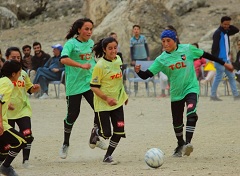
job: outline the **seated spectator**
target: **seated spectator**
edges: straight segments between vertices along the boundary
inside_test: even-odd
[[[53,54],[54,56],[48,60],[44,67],[39,67],[37,70],[35,78],[33,82],[35,84],[39,83],[41,88],[41,97],[38,98],[42,99],[45,99],[49,97],[48,94],[48,83],[49,81],[53,81],[60,80],[61,78],[62,71],[64,70],[64,65],[59,61],[61,54],[61,52],[63,48],[60,44],[57,44],[52,46],[53,50]]]
[[[36,72],[39,67],[43,67],[46,62],[48,61],[51,56],[43,51],[42,52],[41,44],[38,42],[34,42],[33,44],[34,56],[32,56],[32,68],[29,74],[31,81],[32,83],[35,77],[36,73]]]
[[[27,72],[28,70],[32,70],[32,59],[31,50],[31,46],[27,45],[24,45],[22,48],[23,55],[22,62],[22,68]]]
[[[198,80],[200,80],[202,76],[201,72],[201,68],[203,65],[204,67],[206,63],[206,59],[201,57],[201,58],[194,60],[194,64],[196,75]],[[198,43],[194,43],[191,45],[193,45],[198,48],[199,48],[199,47]]]
[[[214,63],[211,61],[207,61],[207,62],[204,68],[204,72],[207,72],[207,75],[204,77],[205,78],[201,80],[200,83],[203,84],[203,85],[208,83],[209,82],[211,83],[216,73],[216,68],[215,70]]]

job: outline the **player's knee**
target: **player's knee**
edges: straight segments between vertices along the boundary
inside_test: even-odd
[[[197,114],[195,113],[196,114],[192,114],[192,115],[187,117],[187,121],[192,122],[197,122],[198,118]]]
[[[108,139],[112,136],[111,131],[107,130],[108,131],[105,131],[99,135],[101,136],[105,139]]]
[[[27,135],[29,136],[25,136],[25,139],[28,144],[31,144],[33,142],[34,138],[32,135]]]
[[[34,139],[33,135],[32,137],[32,133],[31,129],[26,129],[22,132],[24,136],[24,138],[28,144],[32,143]]]

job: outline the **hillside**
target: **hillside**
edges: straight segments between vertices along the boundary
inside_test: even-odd
[[[206,35],[211,31],[215,30],[219,25],[221,16],[226,15],[235,16],[235,20],[231,23],[236,24],[240,27],[240,18],[236,18],[240,15],[239,9],[240,1],[238,0],[210,0],[206,2],[211,6],[196,9],[189,12],[184,15],[179,17],[180,22],[183,27],[179,30],[179,34],[181,43],[185,43],[200,42],[200,47],[204,49],[209,50],[210,44],[209,40],[211,40],[209,37],[204,39],[201,38]],[[0,47],[3,52],[10,46],[16,46],[20,47],[26,44],[31,45],[34,41],[38,41],[42,43],[43,50],[47,51],[48,53],[52,54],[52,50],[50,46],[56,43],[64,44],[65,40],[64,38],[69,28],[74,21],[82,16],[82,14],[77,13],[70,16],[63,17],[58,20],[52,20],[45,22],[39,22],[36,24],[31,25],[28,23],[20,23],[19,27],[15,29],[3,30],[0,33],[1,44]],[[119,41],[125,45],[128,45],[129,40],[126,41]],[[159,33],[154,35],[159,36]]]

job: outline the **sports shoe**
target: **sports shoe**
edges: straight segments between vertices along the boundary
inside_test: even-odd
[[[103,160],[103,164],[108,165],[116,165],[120,162],[117,161],[114,161],[112,157],[113,156],[105,156]]]
[[[3,165],[1,165],[0,168],[0,173],[7,176],[17,176],[19,175],[15,172],[13,167],[12,166],[6,167]]]
[[[60,158],[65,159],[66,159],[68,151],[69,146],[65,144],[64,144],[60,150],[60,154],[59,152]]]
[[[40,99],[48,99],[50,97],[45,93],[43,93],[43,95],[38,98]]]
[[[223,100],[217,97],[212,97],[211,95],[210,100],[215,101],[221,101]]]
[[[182,150],[183,154],[183,155],[190,156],[190,155],[193,151],[193,145],[189,143],[185,145],[184,145]]]
[[[105,141],[100,140],[100,139],[96,132],[97,129],[98,128],[94,127],[91,132],[90,138],[89,141],[89,146],[91,149],[95,149],[93,148],[97,147],[103,150],[107,150],[108,146],[103,142]]]
[[[98,141],[100,141],[100,140],[96,132],[97,128],[95,127],[94,127],[91,132],[90,138],[89,141],[89,146],[92,150],[93,149],[95,148]],[[99,145],[100,147],[100,144]]]
[[[183,145],[178,145],[174,151],[174,152],[173,156],[176,157],[182,157],[182,155]]]

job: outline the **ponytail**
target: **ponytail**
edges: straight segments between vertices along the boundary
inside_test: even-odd
[[[106,37],[108,38],[104,38],[100,40],[94,45],[93,50],[95,52],[95,56],[98,58],[103,57],[105,55],[104,50],[106,50],[107,45],[112,42],[116,42],[118,44],[117,40],[115,38],[111,37]]]
[[[93,23],[90,19],[86,18],[81,18],[83,19],[79,19],[75,21],[69,30],[68,33],[65,38],[68,39],[75,37],[73,36],[75,35],[79,35],[78,29],[80,28],[81,29],[85,22],[89,22],[93,24]]]

